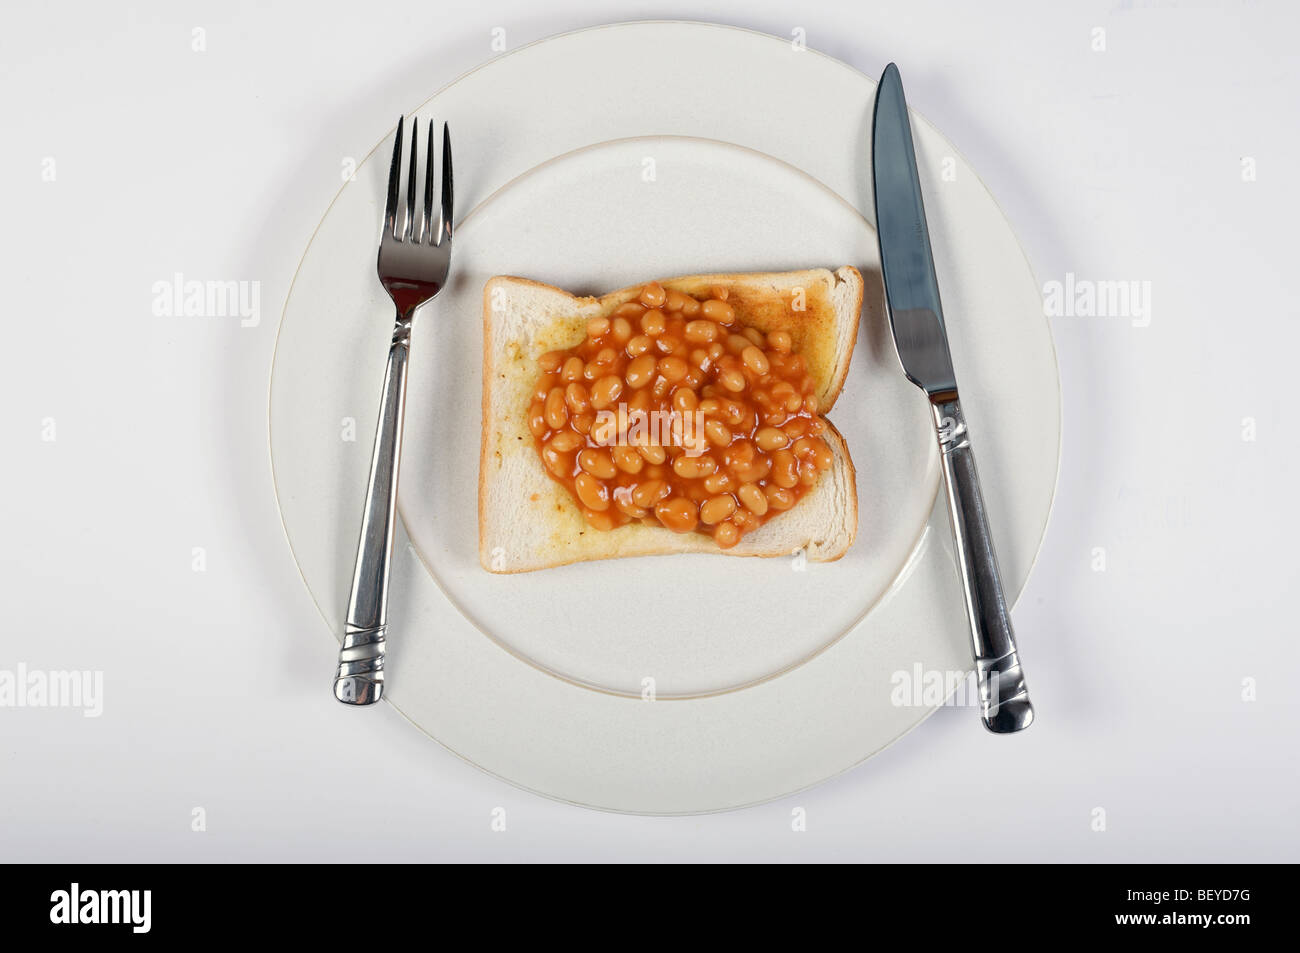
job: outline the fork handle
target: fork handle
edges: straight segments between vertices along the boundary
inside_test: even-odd
[[[370,705],[382,698],[384,678],[384,649],[387,631],[387,609],[406,389],[411,317],[398,315],[390,346],[345,628],[334,686],[335,698],[348,705]]]
[[[1034,713],[1020,665],[1008,606],[1004,595],[974,457],[959,399],[954,394],[932,400],[931,407],[939,440],[950,520],[972,641],[976,675],[981,699],[981,715],[986,728],[995,733],[1006,733],[1022,730],[1032,722]]]

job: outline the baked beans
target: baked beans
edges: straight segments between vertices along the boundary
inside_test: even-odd
[[[701,298],[651,282],[608,315],[588,320],[585,339],[574,348],[543,353],[527,419],[545,470],[575,497],[589,526],[608,531],[633,522],[708,535],[724,550],[799,500],[834,463],[834,454],[823,438],[827,424],[819,415],[814,383],[788,331],[764,332],[747,324],[724,287],[713,287]],[[628,424],[628,410],[670,416],[671,423],[649,437]],[[613,428],[599,426],[597,413],[611,415],[619,423]]]

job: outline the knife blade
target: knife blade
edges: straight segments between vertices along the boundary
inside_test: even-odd
[[[899,359],[906,377],[925,392],[929,400],[939,446],[955,550],[972,644],[983,722],[993,733],[1010,733],[1027,727],[1034,719],[1006,603],[967,426],[961,408],[934,262],[906,100],[898,68],[891,62],[880,77],[873,114],[872,170],[877,232],[888,317]]]

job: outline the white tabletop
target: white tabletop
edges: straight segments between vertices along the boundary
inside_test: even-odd
[[[148,3],[126,13],[87,2],[11,11],[0,41],[5,148],[0,153],[0,229],[6,278],[1,583],[8,620],[0,630],[0,858],[11,860],[1070,860],[1297,860],[1300,648],[1292,608],[1299,564],[1286,538],[1297,522],[1286,500],[1300,472],[1285,384],[1300,334],[1283,213],[1297,201],[1295,6],[1279,2],[904,3],[717,3],[692,6],[694,16],[792,37],[874,75],[892,58],[905,69],[909,101],[959,146],[1009,215],[1050,302],[1068,298],[1051,321],[1061,365],[1065,437],[1058,496],[1043,551],[1014,615],[1040,718],[1024,736],[987,736],[972,709],[945,709],[870,762],[808,792],[733,814],[680,818],[621,817],[554,803],[481,773],[430,741],[387,706],[350,711],[329,695],[335,650],[294,566],[275,507],[266,439],[267,384],[276,325],[297,262],[350,160],[362,158],[404,112],[467,69],[539,37],[614,19],[672,16],[654,5],[483,3],[305,4],[224,13],[209,5]],[[164,313],[175,277],[258,289],[256,312],[204,318]],[[93,706],[35,707],[36,695],[4,695],[5,675],[101,672]],[[1132,282],[1137,295],[1114,316],[1085,295]]]

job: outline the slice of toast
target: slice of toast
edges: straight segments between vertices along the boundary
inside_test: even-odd
[[[843,556],[855,540],[858,518],[855,472],[846,442],[832,425],[823,436],[834,454],[835,462],[790,510],[777,515],[724,551],[708,536],[633,523],[607,532],[588,526],[571,494],[545,472],[527,423],[531,393],[541,372],[538,361],[543,353],[575,346],[584,339],[587,322],[637,297],[643,284],[598,297],[576,297],[560,289],[523,278],[500,276],[489,279],[484,288],[483,422],[479,482],[480,561],[486,570],[501,573],[525,572],[588,560],[692,552],[739,556],[784,556],[803,550],[810,561],[832,561]],[[659,281],[664,287],[703,297],[714,286],[725,287],[740,322],[766,332],[787,330],[815,382],[822,412],[831,409],[843,386],[857,332],[863,293],[862,277],[854,267],[844,266],[833,273],[825,269],[780,273],[698,275]]]

